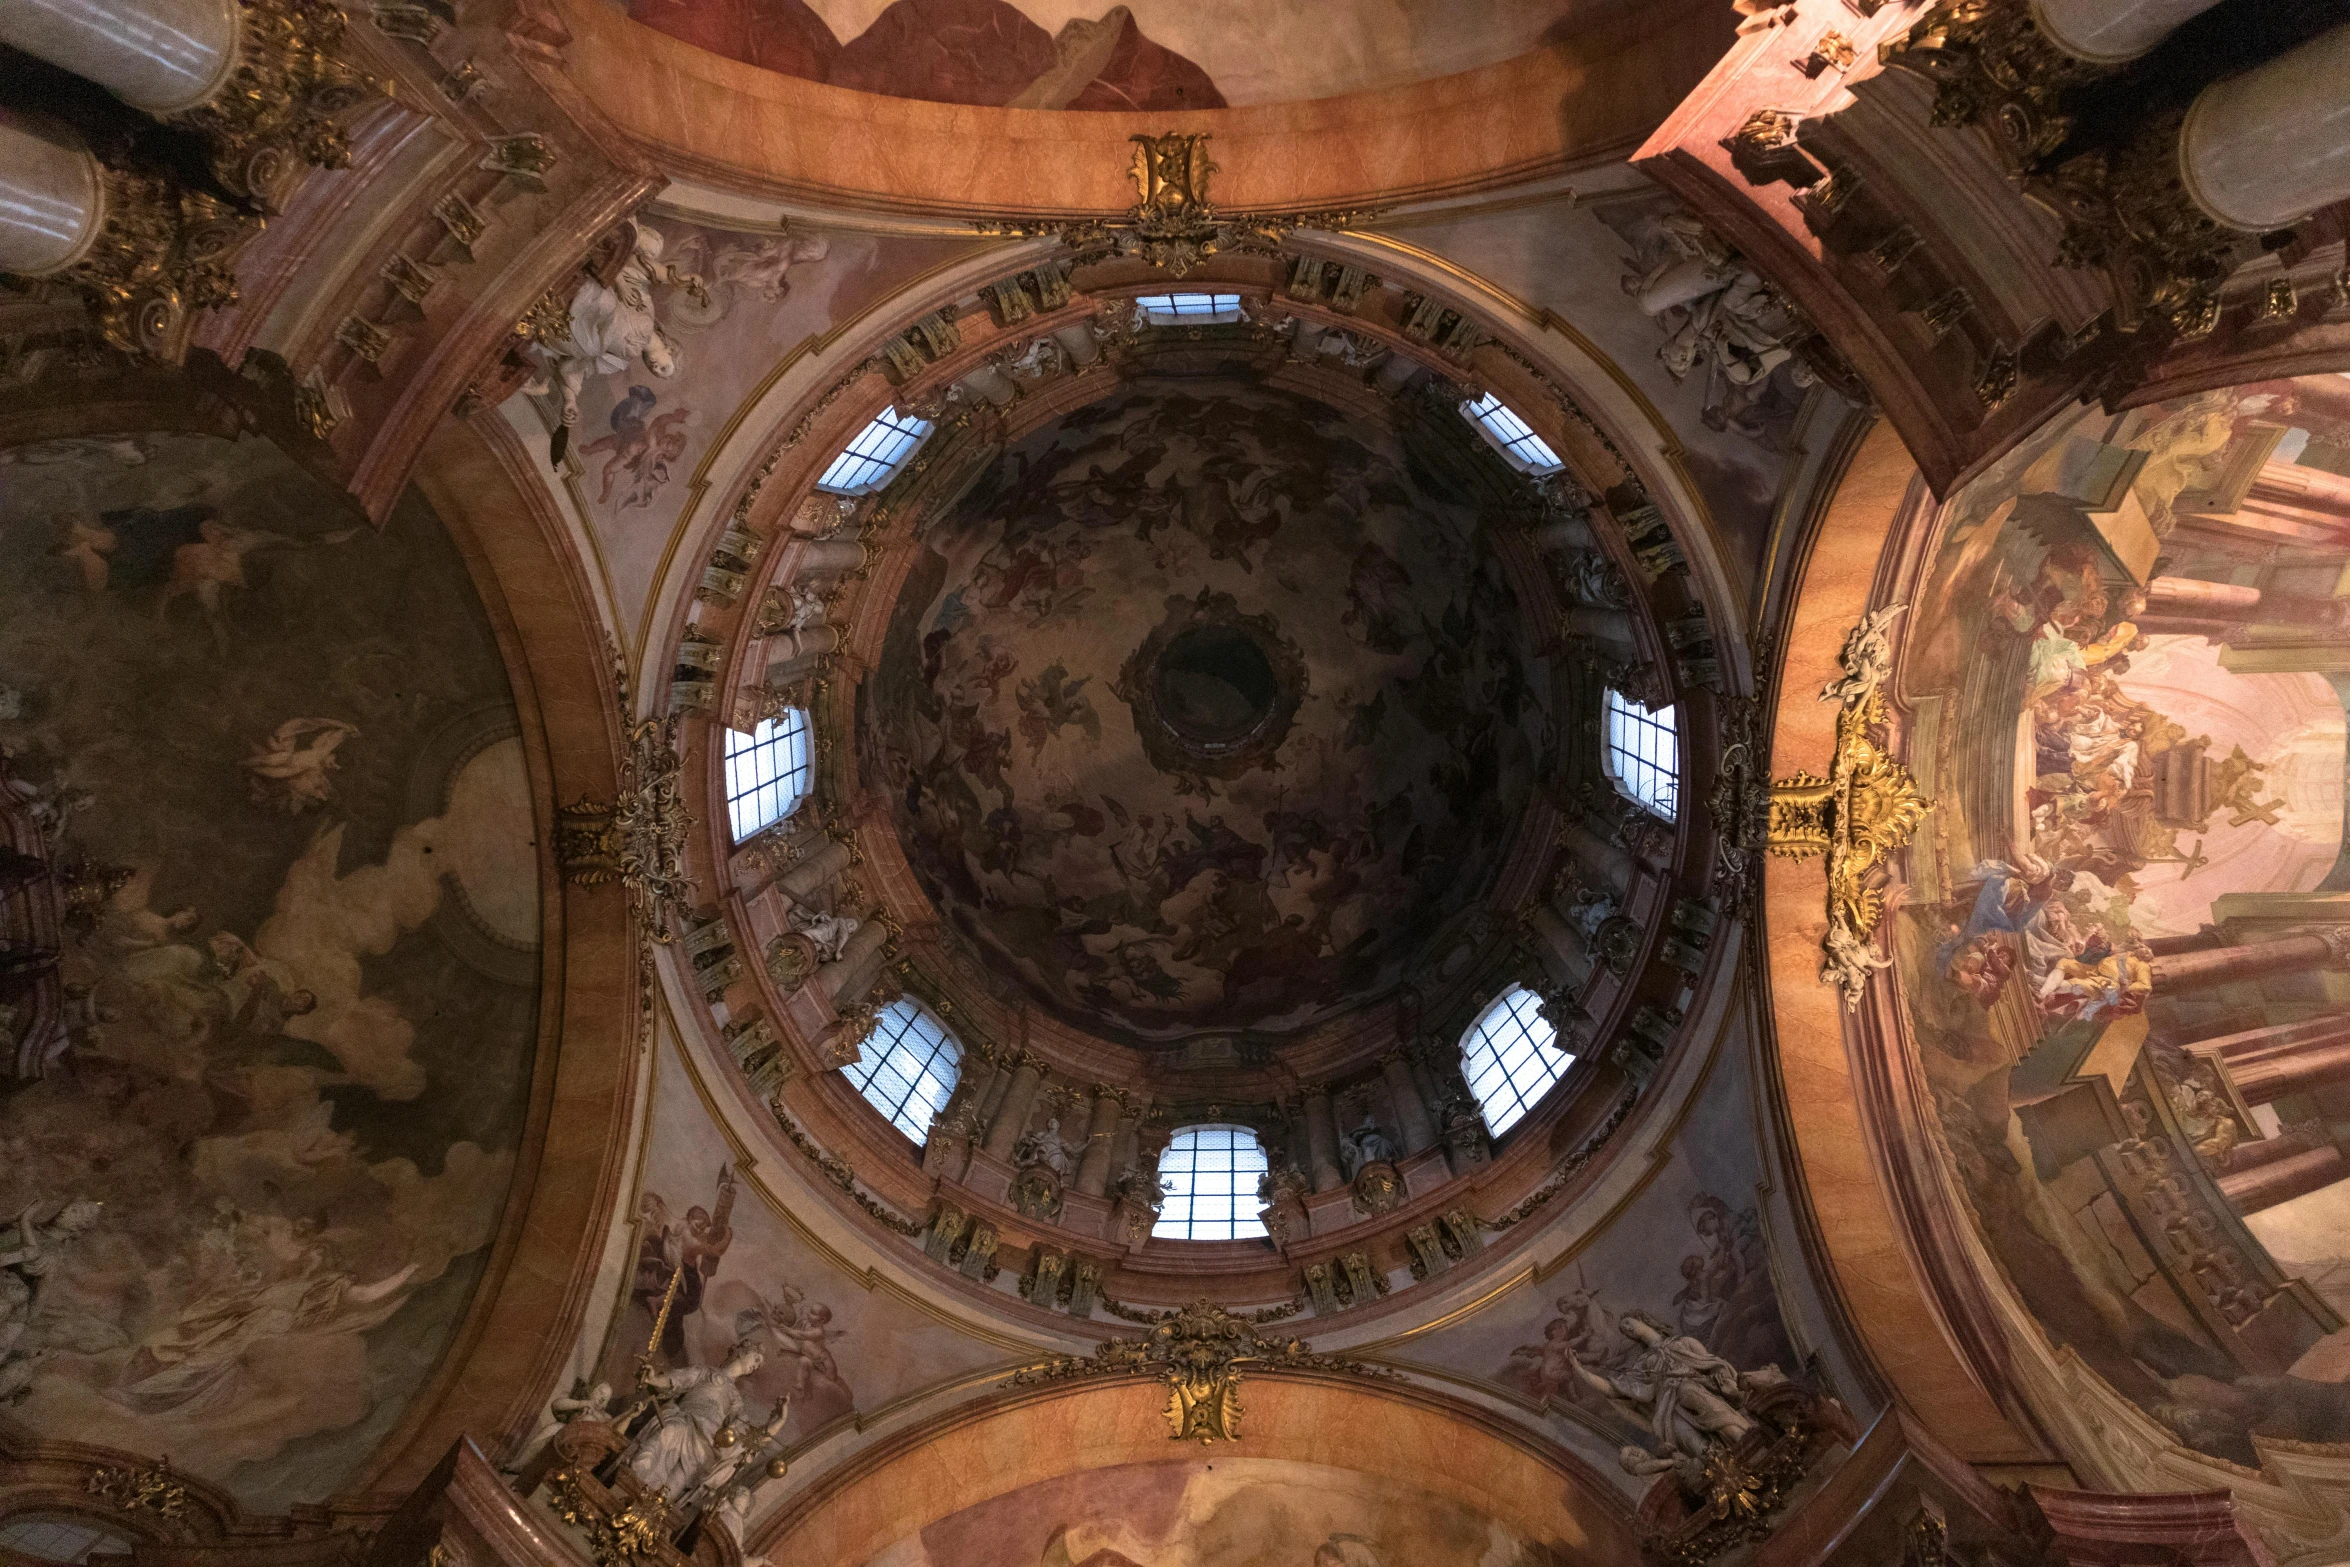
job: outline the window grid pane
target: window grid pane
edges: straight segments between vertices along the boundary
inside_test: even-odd
[[[861,1060],[843,1069],[843,1074],[871,1104],[917,1144],[925,1142],[932,1122],[944,1108],[958,1080],[961,1053],[959,1045],[930,1012],[911,998],[902,998],[880,1012]]]
[[[764,720],[749,736],[730,729],[726,734],[727,804],[733,840],[738,843],[793,813],[806,795],[812,772],[807,714],[792,707],[776,717]]]
[[[1163,324],[1182,322],[1201,324],[1235,323],[1245,318],[1238,293],[1171,293],[1138,297],[1135,302],[1148,321]]]
[[[1154,1239],[1225,1240],[1265,1237],[1267,1232],[1258,1216],[1257,1189],[1270,1164],[1253,1131],[1239,1126],[1209,1125],[1178,1129],[1159,1162],[1159,1175],[1170,1187],[1159,1218],[1152,1231]]]
[[[1491,1134],[1498,1137],[1519,1121],[1566,1071],[1575,1057],[1556,1047],[1556,1028],[1541,1014],[1538,996],[1518,986],[1493,1002],[1470,1028],[1462,1043],[1464,1077],[1479,1101]]]
[[[933,427],[929,421],[898,415],[894,409],[877,416],[831,463],[817,482],[818,489],[838,494],[863,494],[878,488],[894,476]]]
[[[1621,792],[1667,822],[1676,820],[1678,772],[1676,712],[1672,703],[1650,712],[1612,688],[1605,692],[1606,726],[1606,756],[1608,771]]]
[[[1491,443],[1514,465],[1527,472],[1539,474],[1554,472],[1564,466],[1555,451],[1516,414],[1489,392],[1477,400],[1462,403],[1460,412],[1481,429]]]
[[[76,1519],[35,1517],[14,1518],[0,1528],[0,1545],[24,1555],[63,1564],[84,1563],[94,1552],[128,1553],[130,1542],[108,1530]]]

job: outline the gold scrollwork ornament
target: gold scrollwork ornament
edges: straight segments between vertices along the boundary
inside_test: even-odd
[[[1208,1443],[1238,1439],[1242,1411],[1239,1394],[1243,1365],[1279,1370],[1334,1372],[1374,1378],[1392,1377],[1394,1372],[1342,1357],[1313,1353],[1300,1339],[1267,1337],[1250,1320],[1203,1299],[1163,1317],[1140,1339],[1116,1338],[1103,1342],[1090,1357],[1062,1357],[1015,1372],[1008,1385],[1021,1386],[1091,1378],[1156,1373],[1168,1390],[1166,1412],[1172,1440]]]
[[[1135,134],[1130,172],[1138,198],[1121,219],[993,219],[976,221],[978,232],[1023,237],[1056,237],[1082,261],[1131,256],[1180,278],[1209,258],[1226,250],[1274,255],[1289,234],[1300,228],[1336,231],[1357,227],[1375,214],[1362,210],[1267,213],[1220,213],[1208,197],[1209,178],[1218,169],[1207,153],[1208,133]]]
[[[331,168],[347,167],[350,158],[348,137],[335,117],[388,90],[333,55],[347,28],[344,12],[328,0],[240,0],[236,63],[223,87],[205,102],[171,117],[202,135],[210,145],[212,170],[228,189],[270,211],[278,210],[302,163]]]
[[[557,859],[568,883],[581,886],[620,884],[653,940],[664,945],[675,939],[669,912],[690,901],[691,887],[683,859],[693,819],[685,809],[679,779],[681,762],[676,745],[676,719],[663,717],[643,720],[631,733],[615,801],[606,807],[584,797],[558,812]]]
[[[1890,965],[1871,942],[1884,911],[1884,894],[1878,873],[1907,842],[1932,805],[1919,795],[1909,771],[1879,741],[1888,719],[1883,689],[1891,673],[1890,624],[1906,606],[1894,604],[1867,617],[1850,632],[1839,655],[1844,674],[1823,689],[1820,700],[1840,702],[1836,747],[1826,778],[1800,771],[1771,785],[1767,845],[1772,854],[1790,858],[1826,857],[1828,931],[1823,940],[1822,980],[1840,989],[1848,1008],[1857,1008],[1871,974]]]

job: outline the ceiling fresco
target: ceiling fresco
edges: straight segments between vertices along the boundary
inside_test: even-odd
[[[39,1254],[37,1290],[0,1293],[0,1387],[10,1419],[40,1434],[159,1454],[265,1509],[326,1496],[369,1454],[448,1351],[489,1253],[523,1134],[537,1021],[538,858],[517,717],[490,626],[450,537],[412,493],[378,531],[262,441],[157,435],[16,448],[0,475],[0,1029],[12,1045],[0,1081],[0,1205]]]
[[[1304,399],[1234,381],[1145,382],[1021,439],[923,537],[877,667],[858,693],[867,776],[888,794],[913,868],[951,926],[1063,1018],[1114,1037],[1149,1042],[1204,1029],[1294,1029],[1385,994],[1441,928],[1483,897],[1556,743],[1548,666],[1526,653],[1528,631],[1469,503],[1409,457],[1395,433]]]
[[[631,18],[714,53],[788,75],[865,92],[946,103],[1071,110],[1193,110],[1321,97],[1400,84],[1492,64],[1539,47],[1569,25],[1583,27],[1633,10],[1621,0],[1509,0],[1471,7],[1454,0],[1348,0],[1338,3],[1143,0],[1139,6],[1085,4],[1077,0],[730,0],[627,0]]]
[[[1528,1540],[1507,1525],[1451,1499],[1332,1466],[1260,1458],[1179,1459],[1093,1471],[1035,1484],[955,1513],[871,1558],[866,1567],[1275,1567],[1556,1567],[1586,1558],[1549,1542]]]
[[[1912,757],[1937,806],[1895,926],[1902,993],[1974,1222],[2039,1325],[2193,1447],[2241,1463],[2254,1463],[2253,1437],[2350,1441],[2350,1211],[2334,1153],[2349,1106],[2335,1088],[2240,1075],[2247,1048],[2283,1050],[2350,1004],[2340,953],[2259,946],[2341,918],[2344,738],[2341,667],[2323,649],[2323,625],[2340,564],[2294,551],[2292,508],[2264,497],[2350,471],[2350,383],[2324,376],[2061,420],[1950,500],[1912,619],[1899,685],[1912,716]],[[2296,1191],[2273,1176],[2292,1157],[2333,1173]]]

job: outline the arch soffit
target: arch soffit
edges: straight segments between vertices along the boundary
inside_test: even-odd
[[[637,23],[600,0],[553,0],[569,38],[563,54],[569,76],[641,150],[672,174],[763,196],[824,200],[847,208],[971,216],[1121,211],[1131,205],[1129,137],[1142,132],[1210,131],[1223,166],[1215,195],[1229,209],[1267,211],[1379,206],[1508,186],[1629,152],[1701,79],[1728,40],[1727,12],[1693,5],[1643,27],[1603,30],[1455,75],[1324,99],[1175,114],[1001,109],[886,97],[815,83],[722,58]]]
[[[757,1530],[751,1548],[807,1567],[858,1567],[887,1546],[970,1506],[1070,1473],[1192,1456],[1167,1437],[1165,1389],[1155,1378],[1020,1392],[952,1413],[857,1455],[820,1478]],[[1212,1449],[1211,1457],[1284,1459],[1349,1470],[1460,1501],[1504,1522],[1528,1539],[1554,1541],[1570,1561],[1615,1562],[1637,1555],[1631,1506],[1615,1488],[1579,1460],[1443,1395],[1407,1385],[1252,1371],[1241,1392],[1247,1408],[1238,1440]],[[1374,1427],[1380,1440],[1364,1442],[1358,1433]]]

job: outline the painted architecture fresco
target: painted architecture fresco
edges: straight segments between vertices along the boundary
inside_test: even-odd
[[[524,1127],[536,1027],[539,868],[517,717],[492,633],[455,546],[413,493],[377,531],[263,441],[158,435],[35,445],[0,457],[0,1060],[0,1423],[170,1457],[261,1509],[322,1498],[353,1471],[449,1349],[489,1252]]]
[[[866,775],[893,800],[902,844],[943,915],[985,958],[1078,1025],[1140,1040],[1200,1027],[1294,1028],[1388,989],[1437,932],[1482,897],[1555,742],[1547,665],[1526,655],[1521,617],[1470,509],[1409,462],[1395,436],[1317,405],[1227,382],[1146,384],[1023,439],[925,536],[878,665],[859,693]],[[1218,752],[1219,723],[1246,730],[1254,702],[1268,706],[1260,727]],[[1192,751],[1166,740],[1168,723],[1210,737]]]
[[[648,1151],[634,1203],[637,1256],[594,1378],[624,1396],[634,1386],[638,1363],[648,1355],[657,1370],[726,1365],[739,1345],[757,1349],[763,1363],[737,1383],[747,1409],[764,1424],[781,1398],[790,1400],[788,1420],[779,1433],[787,1444],[803,1443],[859,1411],[869,1414],[908,1394],[986,1367],[1016,1363],[1015,1353],[955,1329],[844,1265],[751,1188],[677,1052],[665,1048],[659,1059]]]
[[[1499,0],[1469,8],[1443,0],[1293,0],[1271,5],[1224,0],[1142,0],[1142,4],[1102,6],[1098,0],[692,0],[625,0],[630,17],[713,53],[792,76],[866,92],[938,102],[1069,110],[1181,110],[1318,97],[1400,83],[1499,61],[1537,47],[1569,16],[1624,12],[1621,0]]]
[[[1174,1460],[1079,1473],[1032,1485],[950,1515],[871,1558],[868,1567],[1336,1567],[1557,1567],[1571,1558],[1549,1542],[1534,1541],[1456,1501],[1352,1471],[1282,1460],[1221,1458]]]
[[[1590,1246],[1542,1276],[1526,1279],[1458,1323],[1381,1351],[1385,1359],[1447,1372],[1543,1409],[1567,1439],[1589,1432],[1606,1454],[1651,1440],[1636,1411],[1596,1391],[1581,1373],[1633,1377],[1650,1351],[1621,1327],[1629,1317],[1645,1317],[1665,1338],[1691,1340],[1745,1374],[1775,1369],[1799,1381],[1807,1372],[1790,1339],[1774,1288],[1756,1191],[1759,1174],[1741,1064],[1726,1059],[1717,1066],[1662,1170]],[[1637,1495],[1650,1483],[1603,1460],[1602,1471]]]
[[[1902,992],[1951,1155],[1984,1240],[2043,1329],[2195,1448],[2249,1464],[2253,1437],[2350,1442],[2350,1168],[2339,1160],[2350,1100],[2295,1068],[2296,1055],[2340,1033],[2350,994],[2341,959],[2307,937],[2343,920],[2343,574],[2350,552],[2339,496],[2349,495],[2350,378],[2256,385],[2113,415],[2089,411],[2058,423],[1949,501],[1908,631],[1898,690],[1911,711],[1911,763],[1936,804],[1894,924]],[[2299,938],[2309,949],[2290,962],[2263,961],[2260,942]]]
[[[634,603],[649,592],[701,463],[746,402],[802,350],[882,298],[971,249],[976,242],[833,233],[795,227],[787,232],[745,233],[647,214],[637,219],[635,252],[612,285],[582,284],[572,311],[587,332],[576,395],[578,418],[568,443],[582,505],[622,603]]]

